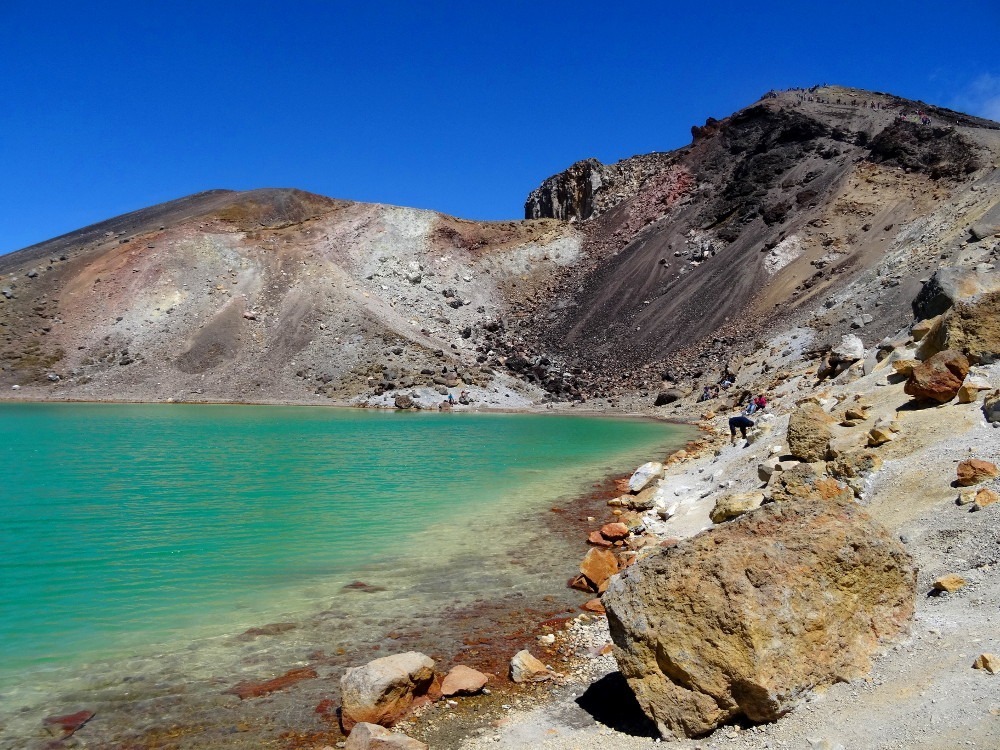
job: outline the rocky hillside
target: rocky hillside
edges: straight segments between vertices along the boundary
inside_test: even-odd
[[[796,326],[808,330],[807,357],[854,331],[870,346],[907,324],[922,286],[940,266],[971,270],[995,260],[1000,212],[1000,125],[894,96],[838,87],[772,93],[731,117],[692,128],[693,143],[676,151],[637,156],[609,166],[590,158],[547,180],[528,197],[524,222],[471,222],[419,210],[337,201],[293,190],[211,191],[126,215],[0,258],[0,394],[20,398],[262,401],[355,403],[436,405],[451,389],[482,405],[521,407],[540,402],[588,400],[595,408],[648,406],[659,391],[668,402],[732,374],[765,337]]]

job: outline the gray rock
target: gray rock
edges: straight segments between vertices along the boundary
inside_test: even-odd
[[[13,299],[14,295],[12,289],[9,287],[4,287],[0,292],[6,299]]]
[[[975,241],[979,241],[996,235],[1000,235],[1000,226],[983,223],[976,223],[971,226],[969,231],[971,238]]]

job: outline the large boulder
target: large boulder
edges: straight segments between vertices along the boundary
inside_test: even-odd
[[[428,745],[424,743],[400,733],[391,731],[377,724],[365,723],[359,723],[353,729],[343,746],[345,750],[428,750]]]
[[[953,349],[948,349],[940,352],[914,367],[904,387],[904,392],[919,401],[932,401],[938,403],[946,403],[955,398],[969,370],[969,360],[960,352]]]
[[[613,580],[602,600],[607,610],[616,659],[641,706],[665,736],[699,736],[742,716],[754,722],[771,722],[790,711],[813,689],[862,676],[870,669],[870,660],[884,638],[890,638],[906,628],[914,610],[916,570],[903,547],[854,503],[816,500],[793,504],[773,504],[642,559]]]
[[[943,349],[955,349],[965,354],[973,364],[990,364],[1000,359],[1000,292],[993,292],[982,295],[972,301],[956,303],[954,307],[942,317],[940,326],[935,332],[928,335],[934,337],[938,346]]]
[[[922,319],[934,317],[945,312],[957,303],[970,301],[984,294],[1000,291],[1000,273],[969,268],[949,267],[938,269],[923,286],[912,303],[913,310],[917,318]]]
[[[790,454],[804,461],[812,462],[825,460],[827,447],[831,438],[831,417],[817,404],[807,402],[800,405],[790,416],[787,431],[787,440]]]
[[[341,680],[342,702],[341,723],[345,731],[349,731],[361,721],[390,727],[406,714],[416,698],[426,695],[433,684],[434,676],[434,661],[424,654],[417,652],[407,652],[374,660],[362,666],[347,669]]]

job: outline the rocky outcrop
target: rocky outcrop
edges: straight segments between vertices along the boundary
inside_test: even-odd
[[[944,313],[957,303],[972,301],[981,295],[1000,291],[1000,273],[960,267],[945,267],[937,270],[923,286],[913,302],[914,315],[921,320],[930,318]]]
[[[585,220],[600,214],[635,195],[646,181],[666,168],[670,160],[667,154],[654,153],[632,157],[608,166],[593,158],[578,161],[560,173],[548,178],[528,196],[525,205],[525,219],[553,218],[568,221]]]
[[[434,661],[427,656],[418,652],[407,652],[400,654],[376,659],[360,667],[348,668],[341,679],[342,702],[341,723],[345,731],[349,731],[361,721],[390,727],[408,712],[415,699],[426,695],[431,687],[434,679]]]
[[[831,430],[832,420],[817,403],[803,403],[790,415],[787,432],[787,437],[790,454],[804,461],[812,462],[825,460],[828,445],[832,435]]]
[[[845,481],[857,497],[861,497],[867,477],[880,469],[882,465],[882,460],[875,452],[868,450],[857,450],[843,453],[827,463],[828,473],[833,477]]]
[[[949,349],[937,353],[922,363],[914,366],[904,388],[904,392],[919,401],[932,401],[938,403],[946,403],[955,398],[969,369],[969,360],[957,350]]]
[[[852,502],[808,501],[791,504],[774,504],[646,557],[614,579],[603,599],[608,615],[616,659],[644,711],[665,735],[700,736],[741,715],[754,722],[773,721],[794,708],[812,689],[865,674],[881,639],[890,638],[906,628],[914,610],[916,572],[904,548]]]
[[[965,354],[973,364],[990,364],[1000,359],[1000,292],[992,292],[972,301],[958,303],[942,318],[940,327],[933,335],[937,336],[937,344],[940,348],[957,350]]]

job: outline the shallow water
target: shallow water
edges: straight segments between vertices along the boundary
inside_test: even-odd
[[[341,650],[355,648],[387,623],[412,621],[427,631],[429,613],[466,604],[483,595],[537,595],[560,574],[551,549],[541,548],[536,520],[554,501],[578,494],[600,477],[658,456],[690,435],[684,428],[647,421],[540,415],[404,413],[290,407],[0,404],[0,453],[5,469],[0,505],[0,682],[4,707],[28,705],[61,690],[85,690],[89,698],[114,685],[120,674],[156,674],[150,681],[161,687],[177,675],[209,677],[225,663],[229,670],[246,667],[247,649],[231,638],[249,627],[281,619],[301,623],[294,632],[250,660],[251,667],[300,652],[320,629],[328,639],[335,621]],[[358,579],[383,590],[345,594],[343,585]]]

